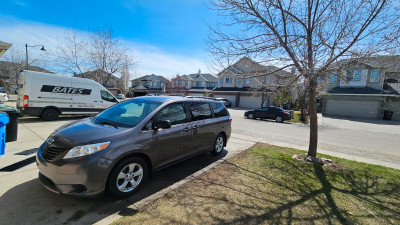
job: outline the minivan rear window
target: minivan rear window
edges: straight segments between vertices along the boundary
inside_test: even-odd
[[[212,105],[215,117],[224,117],[229,115],[228,111],[227,110],[223,104],[221,103],[211,103],[211,105]]]
[[[192,115],[192,121],[201,120],[205,119],[212,118],[212,113],[209,104],[205,102],[206,103],[192,103],[190,107],[191,117]]]
[[[171,123],[171,125],[182,124],[180,123],[185,123],[187,122],[187,118],[184,107],[181,103],[174,103],[169,105],[168,105],[162,109],[157,113],[157,120],[169,120]]]

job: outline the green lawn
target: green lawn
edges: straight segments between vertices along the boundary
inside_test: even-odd
[[[318,165],[302,163],[290,157],[294,154],[304,154],[304,152],[292,149],[273,146],[258,145],[206,172],[196,179],[169,193],[165,196],[142,208],[133,215],[121,218],[114,224],[286,224],[400,224],[400,171],[394,169],[325,156],[334,160],[335,164],[328,167]]]

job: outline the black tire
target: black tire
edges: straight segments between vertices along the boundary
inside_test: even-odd
[[[281,116],[277,116],[275,119],[276,122],[281,123],[283,122],[283,118]]]
[[[224,146],[226,142],[225,136],[222,134],[218,134],[214,143],[214,145],[213,149],[211,153],[214,155],[218,155],[222,153],[224,149]]]
[[[107,188],[110,194],[118,198],[125,198],[132,195],[139,190],[145,181],[147,177],[148,173],[148,166],[145,160],[141,158],[137,157],[132,157],[121,162],[115,166],[110,174],[107,184]],[[125,174],[125,172],[128,176],[124,178],[118,177],[121,173]],[[129,165],[133,165],[132,173],[130,173],[130,169]],[[141,174],[137,172],[141,169],[142,173]],[[126,183],[125,187],[122,185]],[[121,189],[125,189],[122,192]],[[120,185],[120,190],[118,185]]]
[[[59,116],[59,112],[55,109],[51,108],[47,109],[46,109],[41,113],[41,117],[43,120],[50,121],[56,120]]]
[[[247,116],[248,119],[256,119],[252,113],[249,113]]]

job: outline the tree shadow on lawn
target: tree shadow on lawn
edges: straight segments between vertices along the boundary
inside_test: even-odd
[[[192,158],[162,170],[153,174],[135,195],[126,199],[119,200],[112,197],[107,194],[96,198],[73,198],[55,194],[45,189],[38,179],[34,179],[16,186],[9,190],[0,197],[0,216],[1,220],[0,224],[68,224],[72,223],[85,224],[92,224],[108,216],[118,212],[121,215],[131,215],[138,212],[127,207],[183,179],[204,168],[227,155],[226,149],[221,155],[213,157],[210,153],[204,153]]]
[[[339,168],[328,168],[313,164],[301,164],[294,160],[285,160],[263,156],[270,169],[266,171],[255,172],[245,166],[226,161],[217,168],[212,169],[195,180],[195,184],[185,190],[172,194],[168,200],[172,202],[175,197],[178,203],[170,203],[183,210],[180,215],[191,215],[180,219],[160,213],[155,213],[151,210],[142,210],[150,217],[157,217],[168,223],[185,223],[192,220],[196,224],[208,224],[212,223],[225,224],[252,224],[271,223],[275,224],[310,223],[339,224],[370,223],[395,224],[400,221],[400,186],[398,182],[382,182],[381,178],[374,175],[367,169],[343,170]]]

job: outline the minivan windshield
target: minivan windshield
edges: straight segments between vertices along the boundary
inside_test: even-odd
[[[102,112],[93,118],[93,122],[99,124],[109,125],[115,127],[123,127],[130,128],[135,126],[140,123],[143,119],[159,106],[161,105],[161,102],[156,102],[147,100],[139,99],[134,99],[136,100],[126,101],[118,104]]]

